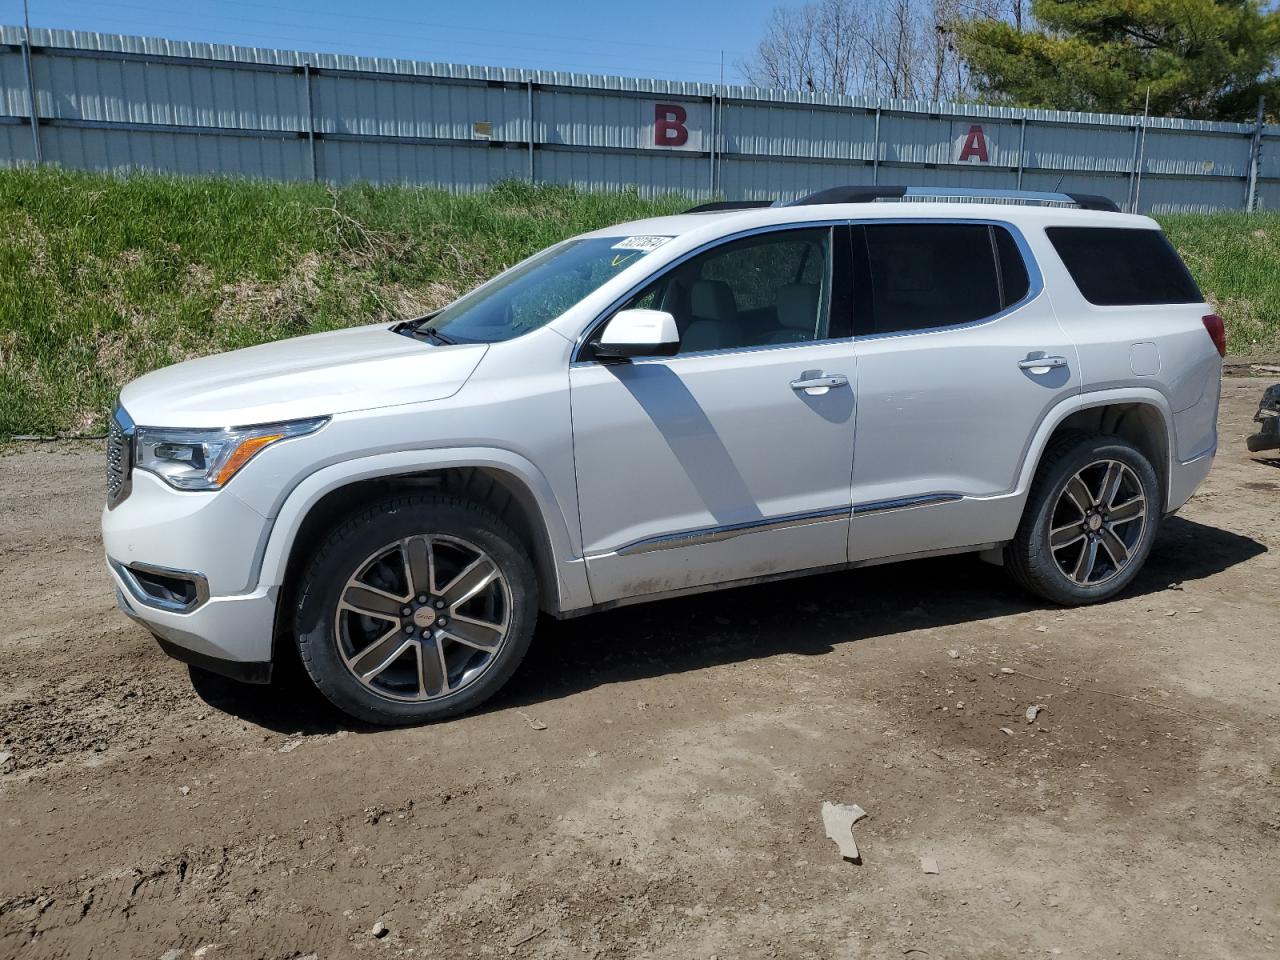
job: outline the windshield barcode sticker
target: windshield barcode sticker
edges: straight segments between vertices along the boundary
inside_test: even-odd
[[[635,236],[626,238],[611,247],[616,250],[633,250],[651,252],[669,241],[673,237],[665,236]]]

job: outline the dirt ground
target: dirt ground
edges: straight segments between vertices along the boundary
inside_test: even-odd
[[[97,535],[102,466],[96,445],[27,446],[0,458],[0,752],[12,755],[0,768],[0,957],[219,958],[369,957],[678,958],[1202,958],[1275,956],[1280,928],[1280,461],[1250,457],[1242,442],[1266,380],[1226,381],[1219,460],[1203,489],[1163,530],[1148,566],[1127,596],[1101,607],[1058,611],[1027,599],[994,568],[967,557],[923,561],[672,601],[542,626],[526,665],[485,712],[431,727],[383,731],[348,723],[295,680],[257,689],[191,675],[115,609]],[[864,862],[844,863],[821,827],[822,801],[859,803],[870,815],[854,828]]]

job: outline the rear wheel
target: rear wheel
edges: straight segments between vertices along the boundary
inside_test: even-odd
[[[328,699],[350,715],[379,724],[404,724],[441,719],[474,708],[503,686],[527,651],[537,613],[536,582],[531,562],[514,533],[489,512],[470,502],[445,497],[421,496],[383,500],[349,519],[318,550],[302,579],[297,612],[298,649],[309,676]]]
[[[1122,438],[1106,435],[1071,434],[1060,439],[1046,455],[1038,470],[1018,532],[1005,551],[1006,566],[1018,583],[1030,591],[1061,605],[1080,605],[1109,599],[1127,587],[1143,565],[1154,541],[1163,503],[1156,472],[1142,451]]]

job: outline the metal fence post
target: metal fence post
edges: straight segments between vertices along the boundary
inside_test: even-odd
[[[534,90],[534,82],[531,75],[527,82],[527,104],[528,176],[530,184],[535,183],[535,141]]]
[[[881,132],[881,118],[882,110],[879,103],[875,109],[873,156],[873,177],[872,184],[877,186],[880,158]]]
[[[1017,189],[1022,190],[1025,162],[1025,146],[1027,123],[1025,116],[1021,118],[1020,127],[1020,134],[1018,156],[1017,181]]]
[[[23,56],[29,101],[29,118],[33,141],[34,159],[37,164],[42,163],[42,151],[39,124],[38,107],[33,73],[32,52],[30,41],[30,33],[28,27],[22,45]]]
[[[1144,116],[1144,121],[1141,131],[1136,177],[1134,183],[1133,208],[1130,212],[1135,213],[1140,213],[1140,196],[1142,184],[1142,176],[1145,165],[1145,139],[1146,129]]]
[[[1135,200],[1134,195],[1135,181],[1137,169],[1139,145],[1141,126],[1134,125],[1134,137],[1131,164],[1129,175],[1128,190],[1125,207],[1127,212],[1133,213]]]
[[[307,104],[307,135],[309,152],[310,178],[313,182],[318,179],[315,137],[315,127],[312,85],[312,71],[310,63],[306,61],[303,68],[306,100]]]
[[[715,127],[715,175],[714,185],[717,193],[721,193],[723,189],[723,170],[725,150],[725,125],[724,121],[726,105],[724,94],[717,93],[717,103]]]
[[[1255,212],[1257,203],[1257,185],[1260,169],[1263,139],[1265,114],[1265,97],[1259,96],[1256,125],[1251,140],[1244,211],[1248,213]]]
[[[708,197],[712,199],[715,195],[716,152],[716,133],[717,99],[714,93],[709,97],[708,152],[709,165],[708,172]]]

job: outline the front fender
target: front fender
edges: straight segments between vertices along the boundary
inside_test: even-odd
[[[591,600],[584,565],[575,555],[568,525],[547,479],[533,463],[520,455],[500,448],[434,448],[378,454],[332,464],[309,475],[293,488],[279,510],[267,541],[260,569],[259,589],[281,586],[284,582],[293,545],[308,513],[326,495],[344,486],[362,481],[443,469],[468,467],[500,470],[512,476],[526,488],[535,502],[552,554],[552,569],[561,611],[590,606]]]

